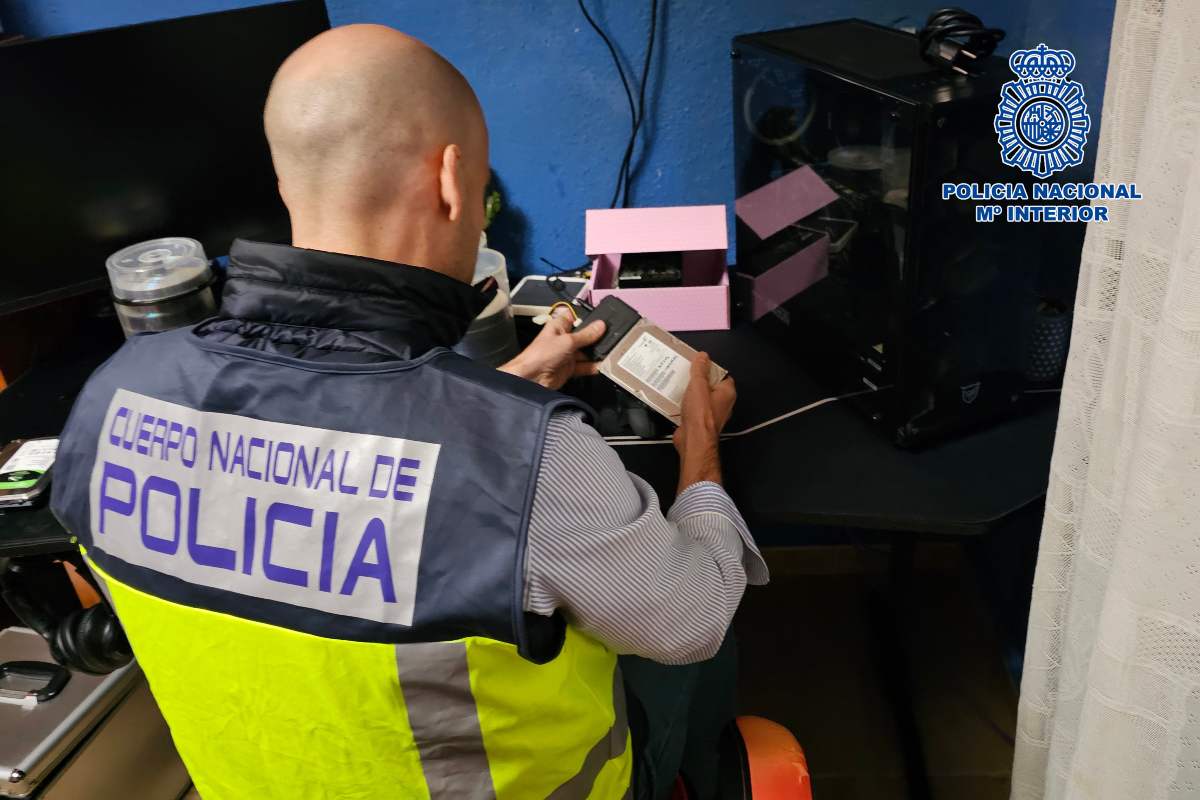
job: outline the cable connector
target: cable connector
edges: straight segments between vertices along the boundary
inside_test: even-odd
[[[957,7],[938,9],[930,15],[918,36],[922,57],[929,62],[968,76],[975,74],[978,61],[991,55],[1005,35],[1005,30],[986,27],[976,15]]]
[[[973,73],[967,67],[971,61],[977,60],[977,56],[964,46],[952,40],[931,40],[922,55],[928,61],[945,66],[964,75],[969,75]]]

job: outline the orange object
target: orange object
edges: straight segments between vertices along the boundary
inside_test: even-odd
[[[736,722],[744,743],[750,770],[751,797],[755,800],[812,800],[811,781],[804,752],[796,739],[788,729],[781,725],[765,718],[742,715]]]
[[[67,573],[68,577],[74,588],[83,608],[89,608],[100,603],[101,599],[95,590],[77,571],[73,564],[63,561],[62,564]]]

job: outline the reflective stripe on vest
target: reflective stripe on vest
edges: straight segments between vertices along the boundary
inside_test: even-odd
[[[478,639],[451,642],[398,645],[396,651],[398,674],[407,709],[409,725],[419,751],[425,779],[431,795],[469,799],[495,797],[481,720],[491,716],[486,712],[480,715],[472,688],[470,662]],[[613,723],[588,751],[579,770],[546,796],[555,800],[589,797],[601,772],[609,762],[625,754],[628,742],[625,696],[620,670],[616,667],[613,672]],[[492,750],[510,750],[513,743],[497,741]],[[496,753],[504,761],[507,753]]]
[[[92,565],[105,584],[197,789],[205,800],[410,797],[417,798],[623,798],[630,792],[632,757],[625,716],[624,693],[613,652],[570,626],[560,655],[541,666],[520,657],[514,645],[480,637],[433,643],[392,645],[326,638],[160,599],[113,579]]]

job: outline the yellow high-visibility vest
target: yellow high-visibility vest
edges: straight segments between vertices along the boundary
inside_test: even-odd
[[[204,800],[264,800],[414,798],[491,798],[521,800],[536,798],[623,798],[629,792],[633,762],[615,653],[570,625],[560,654],[541,666],[519,657],[513,645],[478,637],[436,643],[391,645],[330,639],[163,600],[115,581],[91,565],[103,581],[195,785]]]

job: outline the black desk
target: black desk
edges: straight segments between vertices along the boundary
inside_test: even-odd
[[[1052,402],[1038,412],[915,453],[899,450],[845,401],[829,403],[724,444],[724,472],[731,493],[751,524],[844,526],[854,528],[957,535],[979,535],[1015,511],[1039,499],[1045,491],[1057,409]],[[786,352],[747,327],[730,331],[683,334],[683,338],[735,374],[740,397],[727,430],[737,431],[826,397],[828,393],[802,372]],[[116,342],[103,340],[69,356],[43,362],[0,394],[0,443],[21,436],[53,434],[62,428],[75,396],[89,374],[113,351]],[[0,556],[65,548],[68,541],[44,505],[41,509],[0,512]],[[677,462],[673,448],[668,444],[619,447],[627,467],[651,481],[668,506],[675,493]]]
[[[751,525],[817,525],[949,535],[981,535],[1010,514],[1041,498],[1046,488],[1057,413],[1056,399],[1038,411],[917,452],[900,450],[846,401],[832,402],[724,443],[722,451],[725,480],[739,507]],[[829,392],[808,377],[786,352],[748,327],[730,331],[680,334],[682,338],[731,371],[737,381],[738,400],[727,430],[735,432],[827,397]],[[675,490],[678,461],[670,445],[617,447],[628,469],[648,479],[668,507]]]

